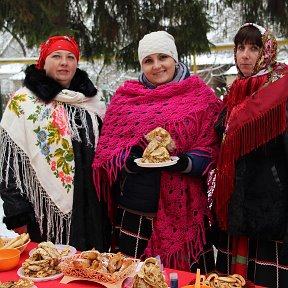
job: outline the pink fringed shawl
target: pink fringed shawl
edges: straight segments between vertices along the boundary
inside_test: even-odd
[[[116,92],[108,108],[104,121],[93,164],[94,174],[94,180],[99,197],[104,196],[107,201],[111,201],[110,189],[131,150],[132,146],[136,145],[147,146],[143,136],[158,126],[165,128],[171,135],[176,144],[175,154],[195,150],[210,152],[212,163],[215,163],[219,142],[214,130],[214,124],[222,106],[221,102],[207,85],[197,76],[192,76],[180,82],[160,86],[153,90],[147,89],[137,81],[126,81]],[[196,260],[202,251],[205,239],[204,217],[209,215],[206,193],[201,176],[193,177],[178,173],[168,173],[162,172],[159,205],[157,216],[153,221],[153,232],[145,252],[145,257],[160,255],[161,259],[166,267],[170,267],[188,270],[191,259]]]

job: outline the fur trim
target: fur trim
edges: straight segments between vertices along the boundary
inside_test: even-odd
[[[40,70],[36,69],[34,64],[29,66],[28,66],[25,72],[26,76],[24,80],[24,85],[42,100],[46,103],[51,102],[56,96],[59,92],[63,90],[63,88],[58,82],[51,78],[46,75],[44,70]],[[88,78],[88,74],[84,71],[77,68],[76,72],[71,82],[69,89],[74,91],[83,93],[87,97],[92,97],[97,94],[97,90],[90,79]]]

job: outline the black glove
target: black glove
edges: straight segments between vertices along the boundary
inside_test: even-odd
[[[169,166],[163,167],[162,170],[170,172],[181,172],[185,171],[188,167],[190,164],[192,169],[192,161],[186,154],[182,154],[177,156],[179,157],[179,158],[176,164]],[[187,173],[191,171],[191,169],[190,169],[190,171],[185,172]],[[190,163],[191,160],[191,165]]]
[[[138,166],[134,161],[134,160],[138,158],[142,158],[142,157],[144,150],[139,146],[133,146],[129,155],[126,160],[125,167],[126,171],[132,173],[137,173],[146,172],[150,169]]]

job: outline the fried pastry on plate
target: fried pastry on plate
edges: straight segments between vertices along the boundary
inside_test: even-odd
[[[169,133],[165,129],[161,127],[157,127],[146,135],[146,139],[149,143],[144,151],[141,161],[143,163],[157,163],[166,162],[170,160],[171,158],[168,149],[172,150],[175,146],[173,141]]]

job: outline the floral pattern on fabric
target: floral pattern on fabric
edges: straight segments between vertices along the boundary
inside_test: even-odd
[[[23,111],[20,105],[20,102],[22,102],[26,101],[26,94],[19,94],[17,95],[13,95],[11,96],[11,100],[8,106],[9,109],[13,112],[14,112],[19,118],[22,113],[23,115]]]
[[[273,33],[267,29],[261,26],[254,23],[246,23],[240,27],[238,31],[242,29],[243,27],[252,26],[256,27],[259,31],[262,36],[262,39],[263,47],[260,49],[258,58],[255,65],[253,72],[253,75],[257,75],[260,71],[261,74],[267,73],[271,71],[271,67],[276,63],[278,44],[277,46],[277,41]],[[238,72],[238,77],[241,78],[246,78],[242,74],[237,64],[236,53],[236,47],[234,47],[234,61],[235,61]]]
[[[35,136],[35,145],[39,147],[40,152],[45,158],[55,177],[60,180],[64,189],[69,193],[74,184],[74,178],[73,176],[75,172],[74,159],[74,154],[70,134],[71,136],[68,118],[62,103],[54,101],[49,104],[44,105],[43,102],[33,97],[26,94],[19,94],[12,97],[10,102],[8,108],[19,117],[23,114],[23,103],[27,102],[27,97],[34,103],[35,107],[34,113],[30,114],[27,119],[33,122],[35,129],[33,129]]]

